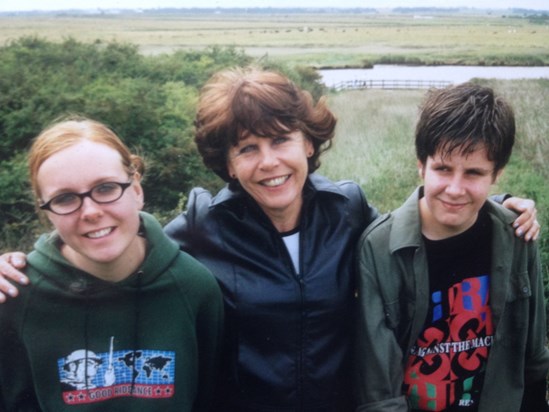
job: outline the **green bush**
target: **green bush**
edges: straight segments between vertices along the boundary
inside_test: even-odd
[[[145,157],[147,169],[143,183],[146,195],[146,209],[165,221],[179,211],[188,191],[197,184],[216,191],[222,184],[219,178],[204,167],[198,154],[193,139],[193,123],[199,89],[213,73],[227,67],[242,66],[251,64],[251,58],[233,47],[211,47],[201,51],[179,51],[169,55],[147,56],[139,54],[137,46],[130,44],[96,42],[88,45],[69,38],[61,43],[53,43],[37,37],[22,37],[0,48],[0,220],[0,250],[29,250],[36,234],[44,230],[38,223],[28,182],[25,155],[34,137],[46,126],[60,117],[69,114],[81,114],[106,123],[133,149]],[[264,61],[262,67],[272,67],[285,72],[300,85],[310,90],[316,98],[324,91],[314,70],[299,68],[290,69]]]
[[[39,230],[32,200],[28,189],[25,154],[33,138],[46,126],[61,116],[69,114],[81,114],[106,123],[133,149],[146,156],[148,170],[144,183],[147,196],[147,209],[152,212],[174,210],[180,201],[181,195],[197,184],[214,187],[219,186],[218,178],[204,168],[197,153],[193,140],[193,119],[199,89],[214,72],[228,66],[247,65],[251,59],[233,48],[210,48],[201,52],[182,52],[154,57],[147,57],[139,54],[136,46],[130,44],[108,43],[83,44],[69,38],[60,44],[33,37],[23,37],[0,49],[0,156],[1,161],[0,182],[0,249],[28,249],[34,236],[26,236]]]

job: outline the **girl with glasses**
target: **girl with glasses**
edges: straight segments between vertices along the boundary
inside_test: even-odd
[[[0,307],[0,410],[97,411],[198,411],[207,410],[211,395],[222,324],[222,299],[217,283],[209,271],[165,236],[159,223],[150,215],[142,212],[144,196],[140,181],[144,171],[143,159],[132,154],[114,133],[103,124],[85,118],[72,118],[55,124],[41,133],[33,143],[29,156],[29,166],[32,188],[40,208],[54,227],[54,231],[39,238],[29,256],[26,272],[33,285],[21,291],[21,296]]]

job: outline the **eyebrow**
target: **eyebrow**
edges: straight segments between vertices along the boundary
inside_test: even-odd
[[[488,169],[481,167],[474,167],[470,168],[466,168],[465,171],[468,172],[473,171],[481,173],[485,173],[487,174],[492,173],[493,169]]]
[[[103,177],[93,181],[90,185],[87,190],[89,190],[101,184],[109,182],[117,182],[121,179],[118,177],[110,176],[108,177]],[[49,200],[59,195],[72,193],[76,193],[74,194],[85,192],[86,190],[80,191],[72,188],[64,187],[53,192],[49,197]]]

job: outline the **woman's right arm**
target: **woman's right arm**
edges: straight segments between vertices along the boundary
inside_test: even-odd
[[[10,252],[0,255],[0,303],[5,302],[7,296],[16,297],[18,293],[17,287],[8,280],[10,280],[21,285],[28,285],[29,280],[21,271],[26,265],[26,255],[21,252]]]

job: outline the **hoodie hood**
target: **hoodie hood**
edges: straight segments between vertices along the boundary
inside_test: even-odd
[[[44,281],[44,288],[50,288],[50,292],[57,296],[64,295],[69,301],[75,298],[83,303],[82,309],[79,313],[83,317],[79,323],[81,343],[77,349],[64,359],[66,370],[71,371],[71,357],[78,356],[83,365],[84,382],[79,377],[77,389],[84,389],[88,391],[95,388],[88,380],[87,376],[94,375],[98,362],[94,363],[96,356],[92,350],[95,330],[94,321],[98,314],[96,307],[98,301],[104,304],[110,301],[125,301],[131,308],[131,317],[127,317],[127,325],[133,332],[131,341],[127,343],[126,352],[128,364],[133,370],[129,384],[129,392],[133,393],[139,373],[136,369],[136,360],[142,355],[141,340],[146,332],[142,324],[142,302],[145,291],[151,285],[164,273],[166,273],[179,252],[177,245],[165,236],[159,223],[150,215],[141,212],[140,236],[144,236],[147,241],[147,251],[144,261],[134,273],[119,282],[108,282],[76,268],[61,255],[60,250],[61,239],[56,232],[41,237],[35,244],[35,251],[29,255],[29,265],[38,272]],[[114,336],[110,338],[112,348]],[[110,317],[115,313],[109,313]],[[71,397],[71,391],[67,396]]]
[[[159,223],[149,214],[141,211],[140,215],[141,223],[141,235],[147,239],[147,252],[144,260],[136,272],[119,282],[113,283],[98,278],[73,266],[60,252],[61,239],[56,231],[41,236],[35,244],[35,250],[27,256],[29,265],[43,276],[61,288],[75,294],[90,293],[110,288],[114,285],[120,288],[126,288],[144,287],[153,282],[170,266],[179,253],[179,248],[176,243],[165,236]],[[139,282],[135,281],[139,272]]]

